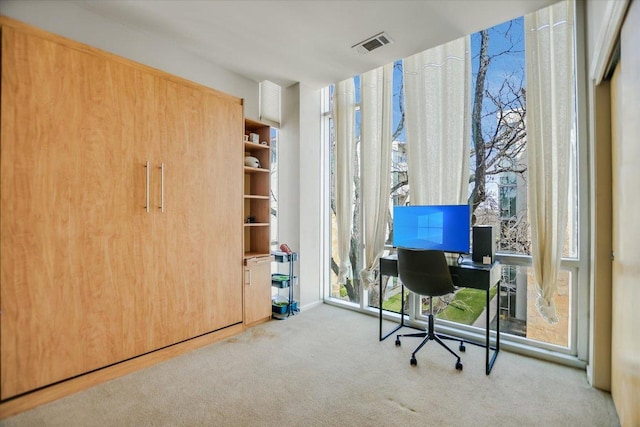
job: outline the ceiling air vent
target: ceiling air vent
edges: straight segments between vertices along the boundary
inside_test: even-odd
[[[381,32],[363,41],[352,46],[354,48],[361,54],[365,54],[385,45],[393,43],[393,41],[385,32]]]

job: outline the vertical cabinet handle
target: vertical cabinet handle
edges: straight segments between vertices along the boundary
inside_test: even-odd
[[[247,278],[247,274],[245,274],[245,284],[249,286],[251,286],[252,279],[251,272],[252,274],[252,270],[251,269],[247,269],[246,268],[245,273],[248,273],[248,281],[246,280]]]
[[[146,173],[145,194],[145,208],[146,212],[150,212],[150,168],[149,161],[147,161],[145,165]]]
[[[164,214],[164,198],[165,200],[164,191],[164,175],[165,167],[164,163],[161,163],[160,170],[161,168],[161,200],[159,208]]]

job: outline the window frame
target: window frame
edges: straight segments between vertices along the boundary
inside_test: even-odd
[[[530,356],[584,369],[588,362],[589,314],[590,293],[589,288],[590,218],[587,107],[586,44],[583,24],[585,9],[581,2],[576,2],[574,23],[576,83],[576,153],[577,169],[575,187],[578,201],[575,216],[577,223],[576,257],[563,257],[561,261],[561,270],[570,272],[571,278],[571,301],[569,325],[569,338],[567,348],[518,336],[501,334],[501,346],[505,349]],[[324,302],[358,311],[370,315],[378,316],[378,309],[368,306],[368,295],[361,285],[360,301],[356,303],[344,301],[331,297],[331,237],[330,182],[325,192],[329,199],[324,218],[328,232],[323,263],[329,271],[322,286]],[[328,143],[330,136],[330,88],[323,88],[321,94],[322,106],[321,113],[323,152],[326,161],[325,176],[330,180],[330,171],[328,167],[331,161],[330,144]],[[437,320],[437,329],[445,333],[451,333],[463,338],[484,340],[484,329],[441,320]],[[413,298],[410,294],[408,304],[409,316],[405,315],[405,324],[425,328],[427,324],[427,317],[420,315],[419,298]],[[532,268],[531,256],[498,252],[496,257],[502,264]],[[383,310],[383,319],[399,322],[400,314]],[[394,248],[386,247],[390,252]]]

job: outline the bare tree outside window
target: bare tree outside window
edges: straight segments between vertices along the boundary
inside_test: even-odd
[[[474,34],[472,41],[478,48],[474,61],[474,81],[472,115],[472,133],[470,187],[470,203],[472,210],[472,224],[493,225],[499,231],[500,251],[507,252],[529,254],[530,244],[526,211],[526,92],[524,84],[523,41],[522,20],[518,19]],[[491,68],[498,62],[509,61],[512,66],[497,73]],[[497,48],[491,49],[492,39],[496,40]],[[492,184],[493,190],[486,188]],[[510,207],[505,209],[505,203]]]
[[[500,195],[508,191],[500,188],[501,177],[506,174],[515,175],[522,181],[526,181],[526,132],[525,123],[526,111],[524,81],[524,60],[522,18],[472,35],[473,75],[472,124],[470,190],[469,202],[473,212],[472,223],[495,225],[500,230],[501,250],[527,254],[529,249],[528,228],[526,218],[526,203],[513,203],[515,207],[507,212],[501,210]],[[395,65],[394,100],[394,124],[390,200],[390,214],[393,206],[406,204],[410,197],[406,156],[405,136],[404,91],[402,79],[402,61],[397,61]],[[332,291],[333,296],[357,303],[360,299],[360,281],[357,274],[362,264],[360,203],[359,190],[359,134],[356,140],[356,172],[353,184],[354,216],[350,255],[354,276],[340,289]],[[389,215],[387,244],[391,244],[393,237],[392,215]],[[337,276],[338,266],[336,260],[332,256],[331,269]],[[372,293],[372,301],[377,299],[377,288]],[[332,215],[335,215],[335,204],[332,196]]]

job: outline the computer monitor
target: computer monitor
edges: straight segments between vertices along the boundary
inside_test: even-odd
[[[395,206],[393,222],[393,246],[415,249],[435,249],[453,253],[466,254],[470,253],[470,210],[469,205],[418,205],[416,206]]]

